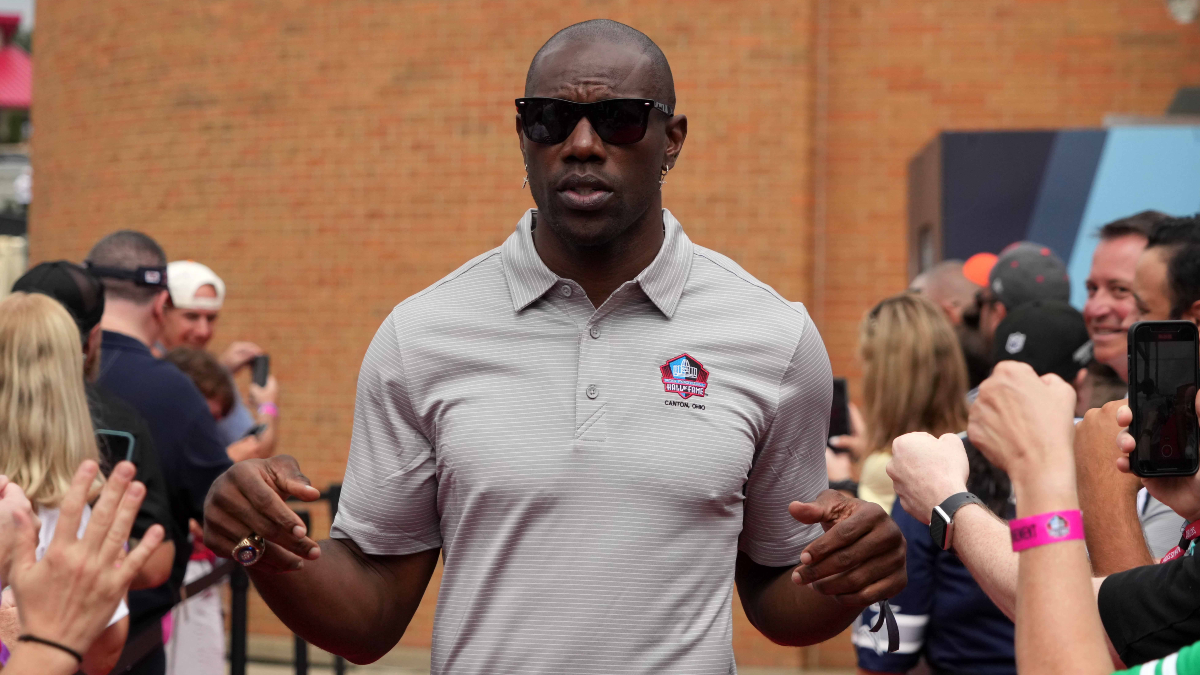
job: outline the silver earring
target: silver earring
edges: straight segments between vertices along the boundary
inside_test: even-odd
[[[527,164],[525,165],[526,175],[524,181],[521,187],[521,189],[525,189],[528,183],[528,169]]]
[[[660,180],[659,182],[660,186],[664,185],[666,181],[666,177],[671,167],[663,167],[661,170]]]

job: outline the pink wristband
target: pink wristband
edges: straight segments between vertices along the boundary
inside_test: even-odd
[[[1067,510],[1050,512],[1013,520],[1009,522],[1013,552],[1019,552],[1034,547],[1058,542],[1084,539],[1082,516],[1080,510]]]
[[[278,409],[275,404],[269,403],[264,403],[258,406],[258,413],[267,415],[273,417],[278,417]]]

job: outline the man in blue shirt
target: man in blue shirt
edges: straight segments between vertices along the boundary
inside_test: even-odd
[[[162,335],[164,306],[168,299],[165,253],[153,239],[139,232],[120,231],[107,236],[95,245],[86,259],[90,270],[105,281],[105,308],[101,323],[103,331],[99,383],[135,408],[147,420],[167,483],[177,552],[170,581],[162,587],[130,593],[131,636],[156,624],[175,602],[191,548],[181,543],[188,540],[188,518],[203,519],[203,501],[212,482],[232,464],[219,437],[207,403],[190,379],[171,364],[155,358],[149,349]],[[128,671],[142,675],[160,675],[165,672],[165,653],[160,647]]]

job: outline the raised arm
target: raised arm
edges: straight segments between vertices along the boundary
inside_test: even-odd
[[[373,662],[388,652],[402,636],[425,591],[437,561],[438,548],[400,556],[375,556],[366,554],[350,540],[324,540],[319,545],[308,537],[300,518],[283,501],[290,495],[310,502],[320,496],[301,473],[293,457],[279,456],[267,460],[253,459],[240,462],[216,480],[208,496],[205,511],[205,545],[219,555],[229,558],[240,541],[253,532],[268,541],[262,558],[248,569],[253,583],[272,611],[294,632],[316,646],[360,664]]]
[[[971,439],[990,460],[1007,471],[1016,491],[1018,518],[1079,509],[1073,457],[1075,391],[1055,375],[1039,378],[1027,364],[1001,362],[980,389],[980,394],[971,411],[969,430]],[[1020,673],[1098,675],[1112,671],[1083,540],[1064,535],[1059,527],[1056,541],[1027,548],[1019,554],[1016,630],[1017,663]]]
[[[947,434],[938,439],[926,433],[916,432],[898,438],[893,444],[893,459],[888,463],[887,471],[893,482],[901,507],[920,522],[929,524],[934,508],[953,495],[967,491],[968,459],[962,442],[956,435]],[[1018,557],[1011,549],[1007,525],[981,505],[969,503],[955,513],[950,545],[988,597],[1011,619],[1015,618],[1016,602]]]
[[[1116,460],[1124,455],[1115,441],[1122,427],[1117,422],[1117,412],[1125,401],[1116,401],[1088,411],[1076,428],[1074,448],[1078,495],[1083,514],[1088,552],[1094,575],[1105,576],[1155,562],[1147,546],[1137,511],[1137,494],[1142,485],[1139,477],[1118,471]]]

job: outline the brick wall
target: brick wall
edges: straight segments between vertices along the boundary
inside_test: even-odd
[[[788,297],[811,303],[839,373],[856,374],[853,353],[857,321],[870,303],[905,286],[905,168],[908,158],[940,128],[1097,126],[1106,112],[1158,114],[1179,85],[1200,83],[1200,28],[1173,25],[1161,2],[1142,0],[830,0],[672,3],[618,0],[387,2],[380,0],[158,2],[58,0],[40,6],[35,51],[34,160],[37,178],[30,236],[31,259],[80,258],[97,238],[118,227],[141,228],[158,238],[171,257],[203,260],[225,278],[230,290],[215,346],[250,338],[269,350],[283,387],[284,443],[318,485],[341,479],[346,457],[357,367],[378,324],[394,304],[503,240],[531,200],[521,188],[522,168],[513,129],[511,99],[520,94],[529,57],[555,29],[602,15],[635,25],[658,41],[673,63],[681,112],[690,116],[690,136],[664,197],[696,241],[726,253]],[[799,650],[770,646],[739,615],[734,644],[745,664],[847,663],[846,645]],[[427,644],[433,604],[427,601],[404,642]],[[261,632],[283,630],[256,604],[253,627]]]

